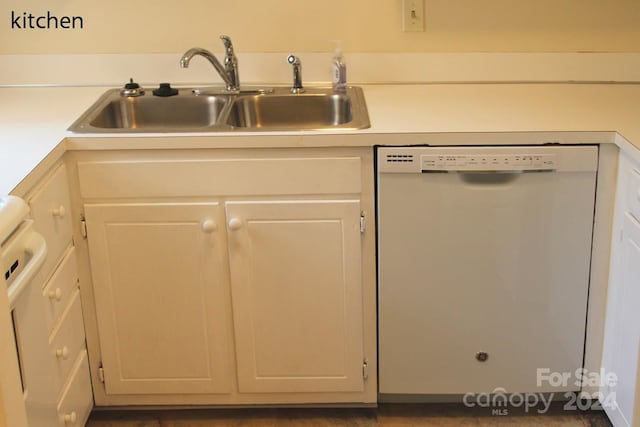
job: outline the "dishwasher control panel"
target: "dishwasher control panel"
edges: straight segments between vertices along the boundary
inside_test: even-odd
[[[377,165],[379,173],[419,173],[442,172],[504,172],[554,171],[563,163],[556,153],[550,153],[547,147],[511,147],[379,147],[378,152]]]
[[[555,155],[551,154],[538,155],[526,154],[506,154],[476,155],[472,154],[466,155],[459,155],[451,154],[449,155],[420,155],[420,162],[421,171],[511,171],[534,170],[553,170],[555,167]]]

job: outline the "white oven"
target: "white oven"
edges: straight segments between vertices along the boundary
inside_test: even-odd
[[[15,196],[0,197],[0,272],[5,286],[0,295],[0,392],[0,417],[4,416],[4,423],[12,427],[20,427],[28,425],[32,427],[43,426],[44,414],[49,414],[55,409],[46,404],[51,372],[47,372],[41,360],[47,353],[48,336],[42,301],[42,291],[38,274],[45,260],[46,254],[46,245],[43,237],[33,230],[33,222],[29,217],[29,208],[25,201]]]

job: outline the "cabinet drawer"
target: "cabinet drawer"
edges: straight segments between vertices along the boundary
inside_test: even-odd
[[[45,310],[45,315],[49,333],[55,327],[65,309],[68,305],[73,292],[78,287],[77,263],[75,247],[70,247],[60,264],[43,290],[43,294]]]
[[[628,173],[628,182],[626,200],[628,209],[631,213],[636,219],[640,220],[640,170],[631,168]]]
[[[74,367],[71,379],[68,383],[57,406],[59,425],[61,427],[80,426],[84,426],[87,420],[93,405],[93,401],[91,385],[89,374],[89,369],[86,352],[83,350]]]
[[[47,245],[47,258],[42,268],[43,275],[45,279],[52,273],[53,269],[72,240],[72,230],[70,210],[70,201],[66,170],[65,166],[61,165],[32,196],[29,200],[32,216],[35,222],[35,228],[45,238]]]
[[[244,195],[305,194],[328,194],[359,193],[361,189],[361,159],[357,157],[329,157],[325,158],[290,158],[171,160],[129,161],[90,161],[78,163],[81,196],[85,198],[135,198],[158,197]]]
[[[78,288],[75,288],[71,298],[72,300],[69,306],[63,315],[62,321],[59,325],[53,332],[50,339],[49,347],[51,356],[54,360],[53,364],[58,382],[58,389],[64,384],[79,354],[85,347],[85,338],[82,314]]]

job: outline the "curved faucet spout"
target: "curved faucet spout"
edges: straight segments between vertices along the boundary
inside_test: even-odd
[[[224,82],[227,90],[234,91],[239,89],[239,84],[237,81],[237,77],[231,74],[227,70],[210,51],[200,48],[192,48],[183,54],[180,60],[180,68],[188,68],[191,60],[195,56],[202,56],[208,60],[214,67]]]

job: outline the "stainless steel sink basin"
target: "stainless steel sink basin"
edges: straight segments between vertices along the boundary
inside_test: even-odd
[[[312,90],[299,94],[277,94],[246,96],[240,96],[232,103],[226,123],[235,128],[241,128],[245,130],[282,129],[315,129],[320,130],[330,128],[361,128],[363,123],[354,123],[354,109],[353,94],[349,95],[340,93],[329,93],[325,91]],[[362,112],[357,112],[358,117],[362,117]]]
[[[116,89],[107,92],[68,129],[75,132],[158,132],[200,130],[205,130],[217,125],[220,115],[230,101],[229,97],[212,95],[196,96],[189,90],[180,90],[178,95],[169,97],[157,97],[150,94],[136,97],[126,97],[120,96],[120,91]]]
[[[75,122],[68,129],[78,133],[128,133],[151,132],[157,133],[180,132],[288,131],[305,130],[362,129],[370,126],[365,100],[361,88],[351,87],[344,93],[334,93],[331,88],[308,88],[304,93],[292,94],[288,88],[255,89],[231,93],[220,90],[196,90],[188,88],[180,89],[178,95],[167,97],[153,96],[149,90],[143,96],[131,97],[121,96],[118,89],[109,90]]]

